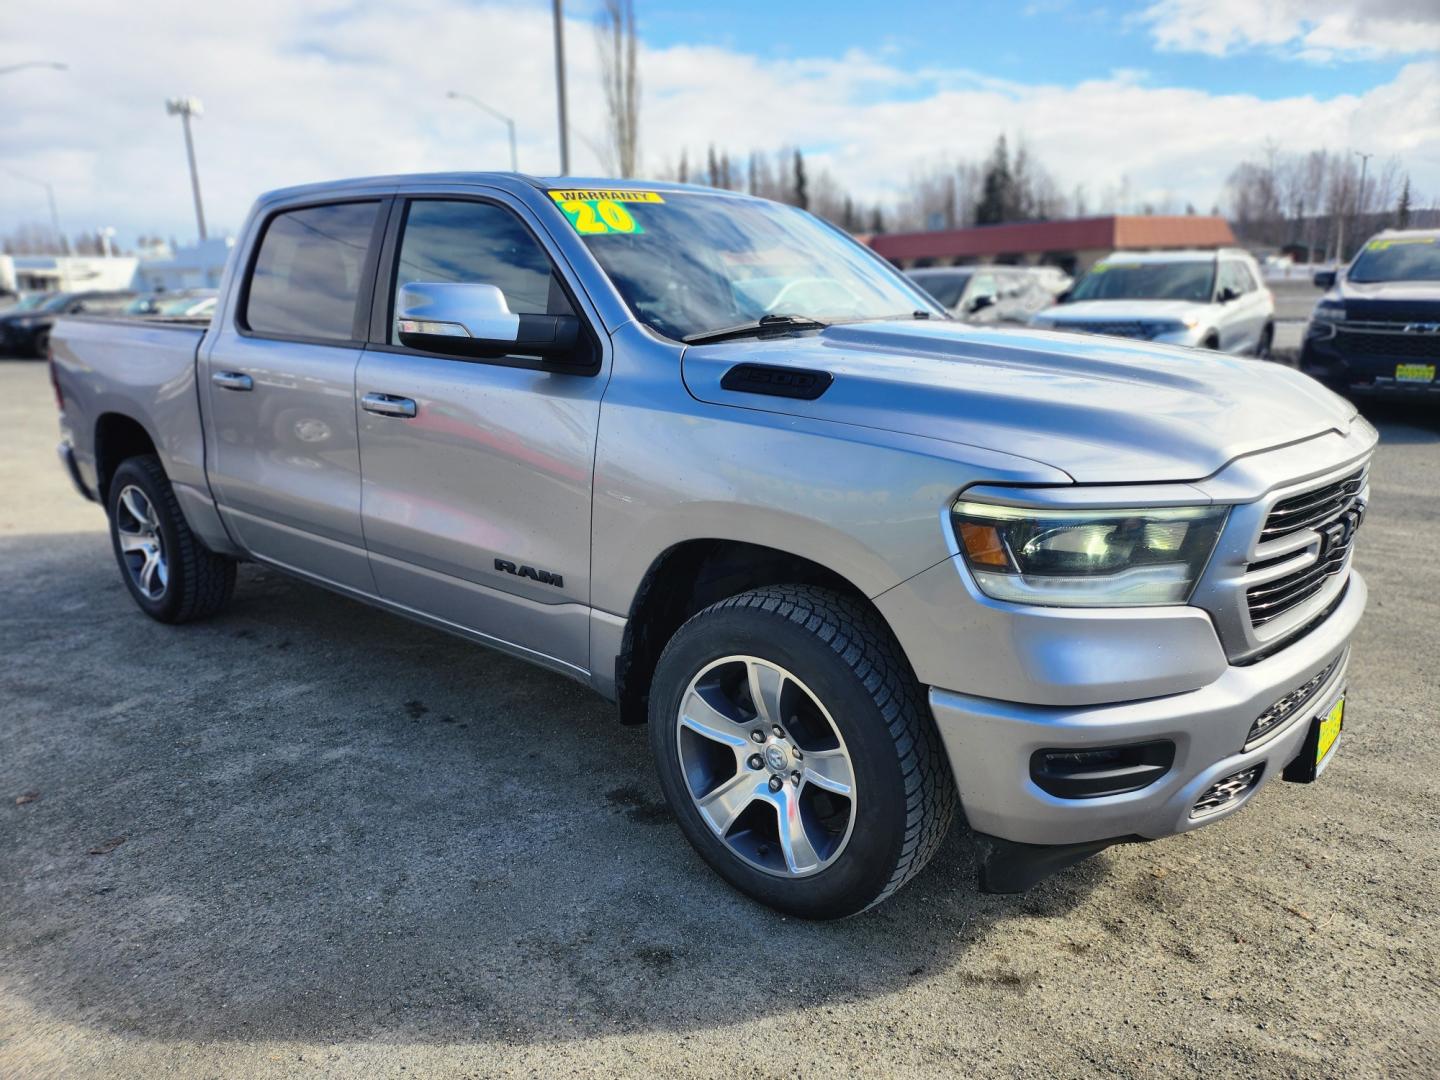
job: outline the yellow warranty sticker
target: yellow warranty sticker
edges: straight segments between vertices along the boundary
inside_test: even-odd
[[[657,192],[597,189],[565,189],[548,192],[574,228],[581,235],[597,235],[610,233],[639,234],[645,231],[624,204],[663,204],[663,199]]]
[[[1433,244],[1437,239],[1433,236],[1419,236],[1415,237],[1397,237],[1373,240],[1367,246],[1368,250],[1378,251],[1387,249],[1393,246],[1413,244]]]
[[[1091,269],[1091,273],[1103,273],[1112,269],[1124,269],[1128,270],[1139,269],[1140,263],[1130,262],[1128,263],[1098,263]]]

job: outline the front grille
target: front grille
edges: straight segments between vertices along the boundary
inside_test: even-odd
[[[1342,328],[1338,331],[1336,347],[1348,355],[1402,358],[1434,359],[1440,358],[1440,333],[1375,332]]]
[[[1056,329],[1103,335],[1129,337],[1149,337],[1149,330],[1145,323],[1135,320],[1126,320],[1122,321],[1092,321],[1074,322],[1069,324],[1057,323]]]
[[[1290,573],[1247,589],[1247,602],[1252,627],[1259,627],[1281,616],[1322,591],[1328,578],[1346,569],[1355,533],[1363,517],[1364,507],[1358,498],[1366,480],[1362,469],[1338,481],[1282,500],[1271,510],[1261,531],[1261,544],[1282,540],[1302,530],[1315,530],[1319,535],[1319,547],[1314,559]],[[1295,558],[1297,553],[1291,552],[1250,563],[1246,572],[1253,572]]]
[[[1247,736],[1244,748],[1248,750],[1268,736],[1277,731],[1311,701],[1338,667],[1343,658],[1343,654],[1330,663],[1327,667],[1271,705],[1254,722]]]
[[[1263,770],[1263,765],[1255,765],[1226,777],[1214,784],[1204,792],[1191,809],[1190,815],[1192,819],[1205,817],[1224,809],[1241,798],[1257,785]]]
[[[1345,311],[1347,318],[1353,320],[1389,323],[1440,322],[1440,306],[1433,300],[1400,301],[1392,300],[1369,300],[1357,298],[1350,298],[1345,301]]]

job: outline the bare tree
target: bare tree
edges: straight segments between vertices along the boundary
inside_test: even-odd
[[[595,29],[608,116],[609,138],[604,155],[608,169],[623,177],[633,177],[639,174],[639,132],[640,86],[637,60],[638,38],[636,31],[633,0],[607,0]]]

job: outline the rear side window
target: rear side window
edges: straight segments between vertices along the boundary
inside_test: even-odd
[[[379,205],[371,201],[302,208],[273,217],[262,239],[249,286],[244,322],[252,332],[288,337],[353,340],[357,300],[361,290],[362,275]]]
[[[504,294],[509,310],[516,314],[573,314],[573,309],[556,279],[549,256],[521,221],[510,211],[495,204],[463,201],[417,200],[410,204],[401,242],[391,310],[393,315],[400,288],[409,283],[476,283],[494,285]],[[392,317],[389,341],[398,345],[398,330]]]

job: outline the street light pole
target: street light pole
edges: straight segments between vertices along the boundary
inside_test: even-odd
[[[553,0],[552,11],[555,48],[558,113],[560,162],[560,173],[567,176],[570,171],[564,51],[563,26],[563,0]]]
[[[66,248],[65,240],[61,231],[60,222],[52,185],[48,182],[36,178],[7,167],[0,167],[6,173],[18,179],[45,188],[52,229],[56,243],[63,253]]]
[[[459,100],[468,102],[487,112],[507,125],[509,139],[511,172],[519,172],[516,139],[516,132],[514,120],[471,95],[451,90],[447,92],[447,98],[454,100]]]
[[[207,238],[204,214],[190,122],[192,116],[203,115],[202,103],[198,99],[191,97],[167,100],[167,114],[181,116],[200,241],[204,242]]]
[[[29,61],[0,67],[0,76],[10,74],[21,70],[35,68],[46,68],[59,71],[69,70],[65,63],[50,61]]]

